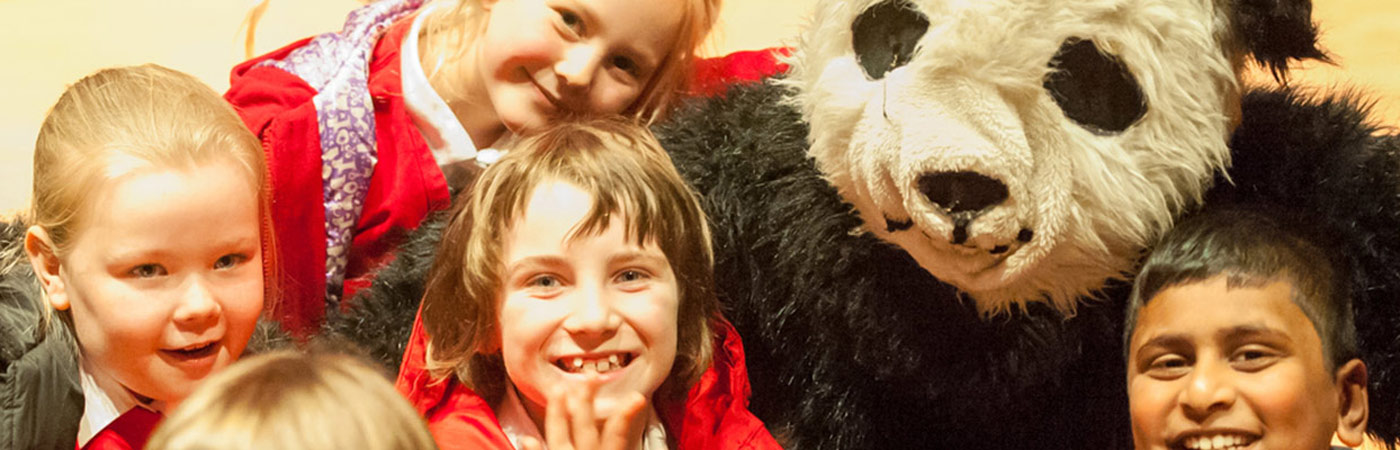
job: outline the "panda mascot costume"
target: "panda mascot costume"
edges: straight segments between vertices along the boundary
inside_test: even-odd
[[[1400,270],[1400,140],[1367,120],[1365,104],[1352,97],[1244,87],[1239,78],[1251,58],[1283,80],[1291,60],[1323,59],[1307,0],[834,0],[821,2],[782,73],[691,104],[655,129],[680,171],[701,195],[713,226],[718,292],[743,340],[752,385],[751,408],[787,447],[801,449],[1131,448],[1123,356],[1123,317],[1132,273],[1158,237],[1178,220],[1208,207],[1265,204],[1304,212],[1348,243],[1340,251],[1358,268],[1352,278],[1359,338],[1370,373],[1370,431],[1388,443],[1400,436]],[[339,315],[329,324],[397,367],[441,222],[421,228],[348,315]]]

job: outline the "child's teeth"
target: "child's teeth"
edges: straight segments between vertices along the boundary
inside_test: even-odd
[[[624,366],[623,361],[625,356],[617,354],[612,354],[606,358],[594,360],[586,360],[581,357],[569,358],[559,364],[567,371],[577,373],[587,371],[595,373],[606,373],[620,369]]]

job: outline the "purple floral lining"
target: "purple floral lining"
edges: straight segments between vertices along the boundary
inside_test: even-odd
[[[273,66],[297,76],[319,92],[312,98],[317,112],[322,157],[323,202],[326,216],[326,277],[328,298],[338,298],[348,262],[348,252],[377,159],[376,136],[372,102],[368,88],[368,65],[375,43],[394,21],[416,10],[425,0],[383,0],[359,8],[350,14],[341,32],[319,35],[281,60],[270,60],[259,64]]]

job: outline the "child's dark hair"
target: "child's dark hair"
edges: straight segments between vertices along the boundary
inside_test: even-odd
[[[1232,209],[1201,213],[1181,223],[1168,232],[1153,250],[1136,278],[1126,314],[1124,341],[1125,356],[1135,327],[1139,311],[1158,294],[1170,287],[1201,282],[1219,276],[1226,276],[1227,289],[1262,286],[1275,281],[1288,281],[1292,286],[1292,300],[1310,320],[1322,343],[1324,361],[1329,371],[1359,356],[1347,274],[1349,265],[1333,251],[1323,233],[1284,211],[1263,211]]]

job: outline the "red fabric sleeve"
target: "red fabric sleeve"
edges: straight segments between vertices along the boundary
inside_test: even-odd
[[[422,326],[421,313],[415,320],[395,385],[398,390],[427,421],[429,430],[440,449],[498,449],[509,450],[513,449],[489,405],[485,400],[468,388],[459,384],[454,379],[434,380],[425,368],[427,338]]]
[[[787,65],[778,61],[778,57],[789,55],[792,49],[784,47],[778,47],[760,50],[740,51],[719,57],[702,59],[697,61],[691,83],[691,94],[699,96],[712,96],[722,94],[732,84],[755,82],[787,70]]]
[[[321,172],[321,156],[319,130],[316,113],[312,99],[316,92],[298,77],[271,66],[253,67],[262,61],[281,57],[306,41],[300,41],[282,49],[241,64],[234,69],[231,88],[225,95],[248,127],[260,138],[265,154],[272,188],[271,213],[279,272],[274,278],[278,294],[277,303],[271,306],[273,314],[286,329],[299,336],[306,336],[315,332],[324,315],[326,238]]]

